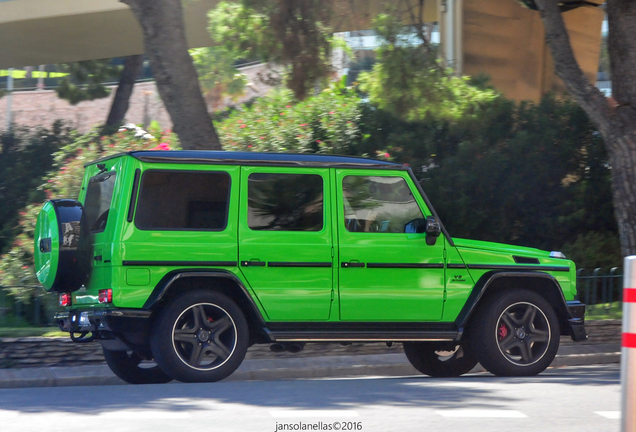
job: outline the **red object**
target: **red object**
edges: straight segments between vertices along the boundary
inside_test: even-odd
[[[629,348],[636,348],[636,333],[623,333],[622,336],[622,347]]]
[[[623,292],[623,302],[632,303],[636,303],[636,288],[625,288]]]
[[[105,289],[103,290],[99,290],[98,297],[99,304],[100,303],[112,303],[112,289]]]
[[[59,298],[59,302],[60,306],[71,306],[72,304],[72,297],[71,293],[62,293]]]

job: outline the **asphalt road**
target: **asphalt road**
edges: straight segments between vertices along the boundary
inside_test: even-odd
[[[353,431],[468,431],[472,432],[491,431],[589,432],[618,431],[620,397],[619,364],[597,366],[581,366],[550,369],[536,378],[500,378],[484,373],[453,379],[434,379],[423,376],[382,378],[376,377],[257,382],[225,382],[209,384],[121,385],[90,387],[29,388],[0,390],[0,432],[24,431],[157,432],[169,431],[188,432],[246,431],[273,432],[278,430]]]

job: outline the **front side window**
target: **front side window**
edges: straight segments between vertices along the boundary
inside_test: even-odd
[[[312,174],[292,174],[254,173],[249,175],[248,182],[248,225],[251,230],[292,231],[320,231],[323,227],[323,211],[324,205],[323,180],[320,175]]]
[[[111,204],[114,188],[116,174],[113,172],[95,176],[90,179],[88,184],[84,208],[88,225],[90,228],[91,232],[101,232],[105,229]]]
[[[400,177],[368,176],[346,176],[343,180],[343,192],[345,223],[346,229],[351,232],[405,233],[407,224],[415,219],[424,217],[405,180]]]
[[[224,172],[166,171],[153,170],[143,173],[135,217],[135,224],[137,228],[144,230],[204,230],[219,231],[225,229],[227,224],[230,183],[230,176]]]

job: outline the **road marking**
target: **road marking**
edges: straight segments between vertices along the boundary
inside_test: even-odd
[[[155,410],[146,410],[142,411],[136,410],[120,410],[116,411],[111,411],[98,414],[100,418],[129,419],[178,419],[189,418],[192,416],[187,412],[170,412]]]
[[[329,417],[334,418],[343,418],[358,417],[359,415],[356,411],[350,410],[295,410],[290,409],[286,410],[274,410],[270,411],[270,415],[275,418],[301,418],[316,417],[325,418]]]
[[[444,417],[451,418],[527,418],[527,416],[520,411],[512,410],[498,410],[476,409],[450,409],[448,410],[437,410],[436,413]]]
[[[0,411],[0,419],[8,419],[17,417],[20,413],[19,411],[1,410]]]
[[[621,415],[620,411],[595,411],[595,413],[603,417],[610,419],[620,419]]]

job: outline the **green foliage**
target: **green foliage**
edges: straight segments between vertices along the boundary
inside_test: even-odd
[[[51,169],[53,162],[52,154],[71,140],[70,133],[60,122],[55,122],[50,130],[39,128],[32,130],[25,128],[15,127],[8,131],[0,133],[0,203],[0,254],[6,251],[16,233],[16,228],[20,216],[19,212],[27,203],[39,201],[45,198],[43,192],[37,190],[43,176]]]
[[[121,72],[121,66],[113,65],[111,59],[102,59],[100,60],[92,60],[63,64],[61,66],[62,71],[69,74],[60,80],[59,85],[56,90],[59,97],[67,100],[73,105],[77,104],[83,101],[87,101],[107,97],[110,95],[110,90],[103,83],[114,79],[118,79]]]
[[[609,240],[603,250],[598,250],[588,259],[615,261],[619,249],[612,249],[616,227],[611,201],[610,172],[602,140],[580,108],[570,101],[560,101],[547,96],[540,104],[523,103],[516,106],[503,104],[488,114],[480,124],[462,130],[452,129],[451,140],[457,142],[456,149],[433,145],[429,151],[446,151],[443,158],[433,152],[419,159],[411,147],[397,148],[393,153],[398,160],[404,156],[410,160],[424,182],[424,186],[449,230],[454,236],[530,246],[551,250],[560,249],[582,233],[596,233],[601,236],[609,235]],[[440,124],[431,124],[430,135],[442,137]],[[579,265],[583,264],[579,256],[573,255]]]
[[[286,90],[278,91],[258,100],[252,105],[234,112],[225,120],[218,123],[217,127],[224,149],[229,150],[276,152],[341,154],[355,154],[360,135],[359,124],[361,115],[360,100],[358,96],[351,92],[333,87],[301,102],[296,103],[290,91]]]
[[[577,264],[578,268],[584,268],[589,271],[598,268],[610,268],[616,266],[621,266],[622,261],[622,257],[619,238],[617,232],[607,231],[589,231],[578,234],[575,238],[573,242],[568,242],[562,249],[568,258],[574,260]]]
[[[317,0],[245,0],[239,3],[222,2],[209,13],[210,24],[209,31],[213,39],[234,55],[235,59],[252,58],[281,65],[285,70],[285,83],[298,100],[303,100],[318,85],[324,82],[330,76],[332,69],[330,61],[332,47],[335,42],[330,29],[325,25],[330,21],[331,1]]]
[[[243,94],[247,81],[245,75],[241,73],[233,66],[234,58],[232,54],[223,47],[218,46],[193,49],[190,51],[204,96],[213,109],[217,109],[225,96],[229,96],[235,100]]]
[[[49,172],[43,171],[32,179],[40,184],[36,189],[44,196],[38,195],[40,199],[70,198],[74,199],[78,197],[84,171],[83,165],[93,160],[113,154],[131,150],[158,149],[168,150],[179,146],[175,134],[163,133],[156,127],[147,132],[132,124],[123,126],[118,133],[108,137],[100,136],[98,128],[86,134],[72,132],[66,143],[53,153],[53,169]],[[10,249],[0,259],[0,286],[15,286],[6,290],[12,295],[27,302],[35,295],[41,295],[42,291],[35,287],[39,285],[33,267],[33,243],[36,220],[43,203],[33,200],[20,212],[17,233]]]
[[[368,93],[371,101],[380,108],[408,121],[421,121],[431,117],[452,121],[464,121],[468,118],[477,118],[492,103],[502,97],[495,90],[472,84],[470,77],[457,77],[452,69],[443,67],[438,55],[437,48],[412,36],[410,27],[403,27],[399,16],[388,14],[380,14],[374,21],[374,28],[381,40],[381,46],[376,50],[377,60],[371,72],[361,73],[358,78],[361,83],[360,89]]]

